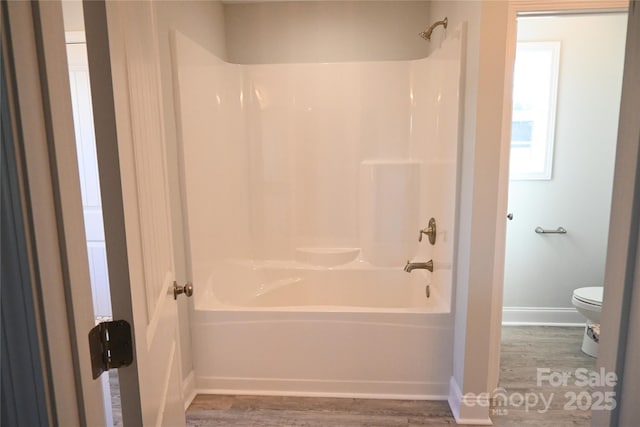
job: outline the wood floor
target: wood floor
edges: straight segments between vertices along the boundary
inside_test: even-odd
[[[590,419],[590,410],[566,410],[565,405],[570,402],[564,393],[591,392],[588,388],[575,386],[575,377],[568,378],[566,387],[551,387],[546,380],[539,386],[537,382],[537,368],[549,369],[549,373],[559,375],[564,372],[574,373],[577,368],[594,369],[595,360],[580,352],[583,329],[579,328],[537,327],[503,327],[500,386],[505,390],[506,401],[498,399],[499,405],[493,408],[492,420],[496,426],[588,426]],[[217,426],[272,426],[339,427],[364,426],[439,426],[454,425],[455,421],[446,402],[331,398],[272,397],[214,395],[198,395],[187,411],[187,425],[192,427]],[[520,397],[529,401],[529,408],[525,409]],[[550,404],[547,410],[541,400],[540,395]],[[534,407],[534,396],[539,399]]]
[[[508,404],[504,407],[494,407],[492,419],[496,426],[590,426],[591,410],[571,409],[571,395],[583,392],[591,393],[590,387],[579,387],[575,385],[576,379],[574,375],[577,368],[595,369],[595,359],[584,354],[580,350],[584,328],[548,327],[528,327],[503,327],[502,336],[500,381],[498,386],[504,388],[509,396],[541,395],[551,403],[547,411],[541,401],[527,411],[524,406],[514,407],[519,402],[515,397],[512,404]],[[566,380],[566,386],[552,387],[547,380],[537,384],[537,368],[547,369],[556,376],[565,373],[572,375]]]
[[[112,415],[113,427],[122,427],[123,425],[119,384],[118,371],[115,369],[109,371],[109,383],[111,399],[112,411]]]

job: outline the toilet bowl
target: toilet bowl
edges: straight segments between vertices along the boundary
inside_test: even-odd
[[[600,318],[603,296],[603,287],[584,287],[574,290],[572,298],[572,303],[579,313],[583,315],[587,320],[581,349],[585,353],[593,357],[597,357]]]

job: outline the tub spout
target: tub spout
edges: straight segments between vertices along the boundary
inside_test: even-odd
[[[407,263],[404,268],[405,273],[406,272],[410,272],[415,269],[425,269],[431,272],[433,272],[433,262],[434,261],[430,260],[426,262],[413,262],[407,261]]]

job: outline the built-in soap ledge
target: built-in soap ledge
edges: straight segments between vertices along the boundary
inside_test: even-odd
[[[360,248],[328,247],[302,247],[300,248],[296,248],[296,260],[300,262],[318,266],[324,266],[328,267],[345,264],[353,261],[357,259],[360,253]]]
[[[420,165],[423,163],[421,160],[406,158],[392,158],[388,159],[366,159],[361,161],[361,165]]]

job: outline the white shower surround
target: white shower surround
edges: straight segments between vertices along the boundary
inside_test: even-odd
[[[175,33],[173,48],[183,161],[184,197],[192,275],[196,290],[191,321],[196,388],[199,393],[223,393],[384,397],[420,399],[445,399],[448,394],[453,346],[452,271],[456,214],[460,83],[463,31],[452,31],[445,43],[428,58],[412,61],[344,63],[245,65],[227,64],[180,33]],[[417,242],[418,232],[432,216],[438,220],[438,240],[435,246]],[[434,273],[418,270],[408,274],[401,270],[407,257],[419,262],[434,259]]]

